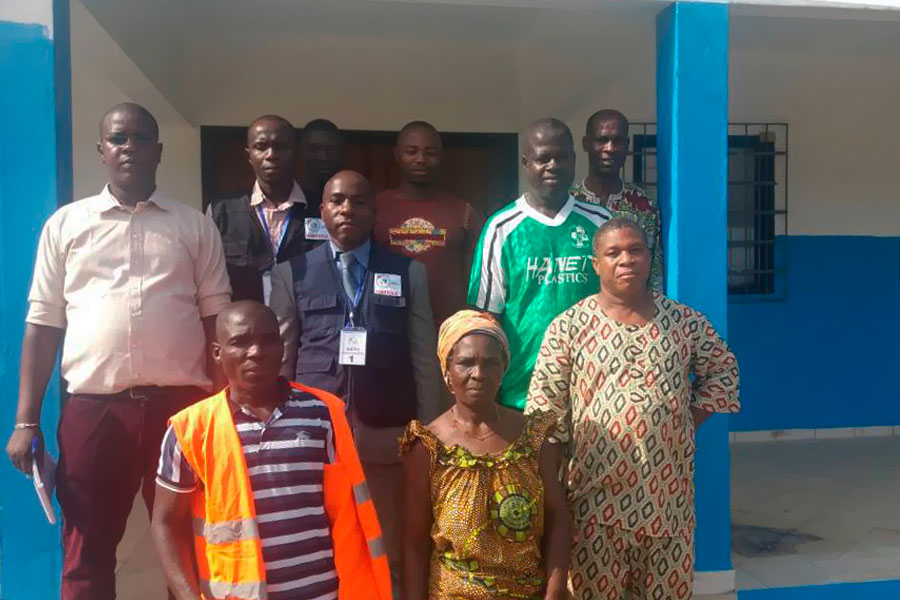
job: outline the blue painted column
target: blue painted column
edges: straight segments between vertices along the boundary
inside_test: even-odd
[[[30,281],[38,238],[45,219],[61,204],[71,197],[71,122],[68,0],[3,0],[0,4],[0,178],[0,436],[4,447],[15,420],[20,354]],[[13,468],[4,453],[0,458],[0,598],[7,600],[58,599],[61,562],[58,526],[48,525],[29,480]],[[54,376],[46,394],[42,423],[48,450],[58,456],[55,433],[59,414],[60,387]]]
[[[665,255],[667,294],[700,310],[708,316],[718,331],[725,335],[727,322],[727,114],[728,92],[728,7],[724,4],[675,2],[657,16],[657,72],[658,168],[659,193],[665,224],[663,235]],[[718,415],[707,420],[698,433],[696,463],[696,507],[698,520],[696,539],[698,581],[727,581],[731,571],[728,416]],[[725,571],[710,577],[701,571]]]

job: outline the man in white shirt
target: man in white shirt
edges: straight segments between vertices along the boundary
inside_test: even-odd
[[[166,198],[157,191],[155,177],[162,151],[155,119],[145,108],[131,103],[114,106],[101,120],[98,151],[110,179],[100,194],[61,207],[48,220],[42,232],[37,254],[22,349],[17,421],[6,451],[17,468],[30,473],[33,441],[43,441],[39,425],[43,394],[64,338],[61,371],[70,395],[63,407],[58,435],[61,455],[57,475],[58,497],[63,514],[62,600],[112,600],[115,596],[116,547],[124,532],[135,494],[141,490],[148,509],[152,504],[161,441],[169,415],[210,394],[216,381],[207,349],[213,338],[215,317],[231,300],[220,235],[210,219],[196,210]]]

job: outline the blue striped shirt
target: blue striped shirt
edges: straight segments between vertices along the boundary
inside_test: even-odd
[[[325,512],[323,486],[324,466],[334,460],[333,430],[327,406],[309,393],[291,389],[289,399],[264,423],[242,408],[232,405],[234,419],[249,473],[266,571],[266,581],[269,600],[328,600],[337,598],[338,581],[334,565],[333,547],[328,518]],[[184,459],[176,436],[171,426],[164,436],[157,478],[158,485],[179,493],[190,493],[199,488],[198,477]]]

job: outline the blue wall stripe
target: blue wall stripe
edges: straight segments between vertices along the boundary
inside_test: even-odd
[[[73,182],[72,115],[71,98],[70,5],[69,0],[53,0],[54,43],[54,89],[56,108],[57,206],[71,202],[73,193]]]
[[[15,419],[20,351],[30,280],[37,242],[44,221],[71,193],[71,128],[69,92],[68,6],[66,0],[54,0],[55,42],[48,37],[44,26],[0,22],[0,109],[0,399],[0,429],[5,437]],[[3,456],[0,462],[0,588],[3,600],[58,599],[61,562],[59,528],[47,524],[29,481]],[[47,448],[57,455],[55,432],[59,414],[59,387],[57,378],[53,377],[47,391],[42,419]]]
[[[788,256],[784,262],[786,291],[777,301],[732,303],[729,307],[729,342],[740,360],[743,410],[730,419],[734,431],[900,425],[900,386],[897,379],[897,342],[900,338],[900,278],[897,264],[900,259],[900,237],[838,236],[786,236],[776,240],[776,254]]]
[[[738,592],[738,600],[894,600],[900,597],[900,580],[834,584],[785,588],[746,590]]]
[[[676,2],[661,12],[657,19],[657,98],[659,191],[664,220],[664,239],[667,294],[704,312],[724,336],[727,328],[727,267],[726,232],[728,65],[728,7],[724,4]],[[718,571],[731,569],[728,416],[715,416],[707,421],[698,432],[696,460],[696,565],[698,570]]]

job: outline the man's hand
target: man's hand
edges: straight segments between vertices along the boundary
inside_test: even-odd
[[[42,442],[40,430],[35,428],[28,428],[14,430],[10,437],[6,448],[6,452],[15,467],[27,475],[32,474],[32,469],[33,453],[32,449],[35,438],[40,443]]]
[[[696,407],[691,405],[690,410],[694,424],[695,429],[699,428],[701,424],[714,414],[713,413]]]
[[[170,592],[170,597],[179,600],[197,600],[201,599],[193,545],[191,506],[194,493],[177,493],[157,483],[151,523],[151,533]]]
[[[26,323],[22,346],[19,386],[18,405],[15,418],[17,423],[39,423],[44,392],[56,362],[56,355],[65,330],[59,328]],[[36,438],[40,446],[43,442],[40,429],[36,428],[15,429],[9,439],[6,450],[7,454],[15,467],[27,475],[31,475],[33,458],[32,445]]]

